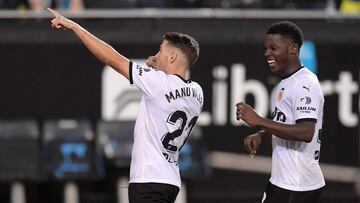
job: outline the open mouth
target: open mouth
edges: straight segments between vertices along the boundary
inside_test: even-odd
[[[271,59],[273,60],[269,60],[267,61],[269,65],[273,65],[275,63],[275,59]]]

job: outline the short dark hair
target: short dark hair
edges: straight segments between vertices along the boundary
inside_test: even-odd
[[[189,67],[193,65],[197,60],[199,56],[199,52],[200,50],[198,42],[192,37],[186,34],[181,33],[177,32],[168,32],[164,34],[163,39],[167,40],[169,43],[175,47],[179,48],[185,55],[189,64]]]
[[[293,42],[298,44],[299,49],[300,49],[303,43],[303,34],[301,30],[296,24],[289,21],[280,21],[271,25],[267,31],[267,34],[279,34],[292,40]]]

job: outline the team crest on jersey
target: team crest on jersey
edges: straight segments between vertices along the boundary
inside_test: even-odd
[[[278,96],[278,97],[279,102],[282,98],[284,93],[284,90],[286,89],[282,88],[279,93]]]

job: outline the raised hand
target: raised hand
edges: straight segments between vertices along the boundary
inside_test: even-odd
[[[72,30],[77,24],[74,22],[63,16],[58,12],[50,8],[47,8],[48,11],[51,12],[54,17],[55,18],[51,20],[52,26],[53,27],[59,29],[61,28],[67,30]]]
[[[156,67],[157,58],[155,56],[151,56],[149,57],[148,57],[146,61],[146,65],[149,67],[154,68]]]
[[[259,121],[261,118],[254,110],[252,107],[244,102],[240,102],[236,104],[237,109],[236,112],[236,119],[238,120],[242,119],[245,122],[250,126],[253,127],[253,126],[257,126]]]

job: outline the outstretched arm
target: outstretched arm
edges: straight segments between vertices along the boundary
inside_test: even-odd
[[[102,62],[110,66],[129,80],[129,59],[128,59],[119,53],[109,45],[96,37],[89,32],[78,24],[61,15],[61,14],[54,10],[48,8],[49,11],[54,15],[54,19],[52,21],[52,27],[59,29],[72,30],[89,50]]]
[[[268,133],[274,134],[274,135],[283,139],[290,140],[309,142],[311,142],[314,133],[315,127],[315,122],[307,121],[302,122],[294,124],[285,124],[273,121],[269,119],[261,117],[253,110],[251,106],[243,102],[239,102],[236,106],[237,106],[236,116],[237,120],[241,119],[249,125],[256,127],[260,127]]]

